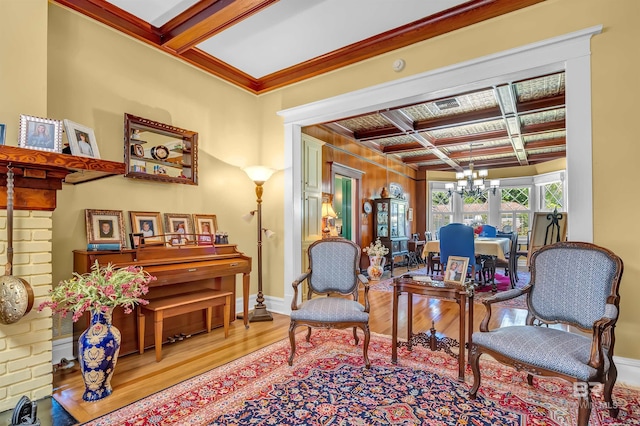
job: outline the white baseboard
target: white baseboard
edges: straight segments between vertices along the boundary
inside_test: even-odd
[[[640,388],[640,360],[635,359],[625,358],[614,356],[614,362],[617,367],[618,371],[618,377],[616,383],[619,384],[623,384],[627,386]]]

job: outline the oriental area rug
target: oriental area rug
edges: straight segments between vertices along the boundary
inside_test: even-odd
[[[393,278],[386,278],[379,281],[370,281],[370,290],[375,291],[380,291],[393,292]],[[482,303],[483,300],[493,295],[491,283],[487,285],[477,288],[474,297],[475,303]],[[501,302],[497,302],[497,305],[504,307],[526,309],[526,301],[524,295],[513,299]],[[498,293],[510,289],[510,280],[508,276],[496,272],[495,279]],[[521,288],[529,284],[530,276],[529,272],[525,272],[519,271],[519,280],[516,284],[516,288]],[[414,275],[427,275],[426,268],[419,269],[410,271],[409,274]],[[434,275],[433,278],[442,280],[442,276]]]
[[[370,369],[363,368],[362,345],[354,346],[351,330],[314,330],[309,344],[304,340],[305,332],[297,335],[298,350],[292,367],[288,366],[289,342],[285,339],[225,365],[166,389],[88,423],[93,426],[104,425],[547,425],[576,425],[577,399],[573,397],[571,383],[553,379],[534,379],[534,387],[527,386],[525,375],[486,359],[481,359],[482,383],[476,400],[469,400],[468,393],[473,378],[469,366],[466,372],[466,383],[457,383],[457,360],[441,352],[433,352],[418,345],[411,352],[399,347],[397,366],[391,363],[391,339],[387,336],[373,335],[369,347]],[[613,398],[620,407],[619,418],[614,420],[607,415],[599,387],[594,392],[591,425],[640,425],[640,391],[616,385]]]

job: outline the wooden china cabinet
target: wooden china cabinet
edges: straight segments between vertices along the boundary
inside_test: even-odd
[[[386,246],[389,250],[387,257],[386,265],[390,266],[392,276],[396,257],[401,257],[404,259],[408,252],[407,212],[408,204],[406,200],[393,198],[382,198],[374,200],[374,240],[379,238],[382,244]]]

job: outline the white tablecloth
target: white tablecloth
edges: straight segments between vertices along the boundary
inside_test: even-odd
[[[505,253],[508,253],[510,248],[510,238],[497,238],[477,237],[475,240],[475,251],[476,255],[486,255],[495,256],[499,259],[506,260]],[[427,241],[423,250],[423,257],[427,257],[429,252],[440,252],[440,244],[439,240],[430,240],[432,241]]]

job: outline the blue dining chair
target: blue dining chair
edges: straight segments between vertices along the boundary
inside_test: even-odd
[[[480,234],[481,237],[484,237],[495,238],[497,234],[497,230],[496,227],[489,225],[483,225],[482,227],[482,231]]]
[[[451,223],[440,228],[439,234],[440,238],[440,253],[441,263],[444,269],[447,265],[449,256],[454,256],[465,257],[469,259],[469,265],[471,276],[475,281],[475,275],[476,271],[481,271],[481,269],[477,264],[475,252],[474,232],[472,227],[459,223]]]

